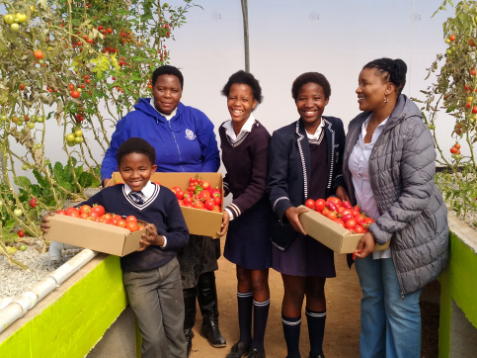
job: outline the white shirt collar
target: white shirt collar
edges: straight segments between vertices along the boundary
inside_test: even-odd
[[[155,106],[154,99],[154,97],[151,97],[150,101],[150,105],[162,116],[166,118],[166,120],[170,121],[176,114],[177,112],[177,106],[169,115],[159,112]]]
[[[143,200],[145,201],[149,199],[154,193],[155,188],[155,184],[152,184],[151,181],[148,181],[146,185],[141,189],[142,195]],[[127,184],[123,184],[125,185],[125,191],[126,195],[130,195],[129,194],[132,190]]]
[[[323,130],[325,125],[324,120],[322,117],[321,120],[320,124],[314,134],[310,134],[307,132],[306,132],[308,139],[317,140],[319,140],[319,138]]]
[[[255,120],[255,119],[252,113],[250,115],[241,129],[239,134],[237,135],[236,135],[232,125],[232,120],[230,120],[224,123],[223,126],[226,130],[226,134],[229,138],[232,143],[236,143],[252,130]]]
[[[363,139],[367,132],[367,127],[369,123],[372,116],[371,114],[365,121],[362,126],[362,129]],[[383,120],[377,127],[376,129],[380,129],[379,133],[380,133],[384,126],[387,122],[389,118],[389,116]]]

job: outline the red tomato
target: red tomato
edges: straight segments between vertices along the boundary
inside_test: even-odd
[[[212,211],[215,212],[221,212],[221,210],[220,206],[216,205],[215,204]]]
[[[116,224],[118,227],[122,227],[125,228],[127,223],[126,222],[125,220],[121,219],[119,220],[118,220]]]
[[[353,216],[349,213],[347,213],[343,215],[343,212],[341,215],[341,220],[342,218],[343,222],[347,222],[348,220],[353,218]]]
[[[214,196],[213,201],[214,199],[214,205],[220,206],[222,202],[222,200],[220,196]]]
[[[18,234],[19,237],[24,237],[25,234],[24,233],[22,230],[18,230],[17,234]]]
[[[357,234],[360,234],[365,232],[364,228],[362,228],[364,227],[360,225],[356,225],[354,228],[354,232]]]
[[[84,213],[89,214],[91,210],[91,206],[87,205],[83,205],[82,207],[81,205],[80,212],[80,213]]]
[[[198,200],[196,200],[192,205],[194,208],[199,209],[204,209],[204,205],[202,201]]]
[[[327,216],[328,213],[330,212],[328,208],[325,207],[321,212],[322,215]]]
[[[138,226],[137,231],[144,230],[145,230],[145,226],[141,224],[141,225]]]
[[[202,180],[200,177],[196,179],[196,183],[200,183],[199,184],[203,181]]]
[[[79,92],[75,90],[73,92],[72,90],[70,94],[71,96],[72,97],[76,99],[80,97],[80,92]]]
[[[183,200],[178,200],[179,205],[182,206],[183,206]]]
[[[102,216],[105,214],[105,210],[103,206],[99,205],[96,205],[92,207],[91,212],[96,212],[100,218]]]
[[[76,88],[75,87],[74,85],[70,83],[69,86],[70,91],[72,91]]]
[[[345,228],[349,229],[351,230],[352,228],[353,230],[356,225],[356,220],[354,219],[349,219],[349,220],[345,222]]]
[[[174,192],[175,192],[183,189],[179,188],[181,187],[175,186],[170,189]]]
[[[351,209],[352,208],[351,204],[347,201],[343,201],[342,204],[342,206],[348,209]]]
[[[192,176],[189,180],[191,184],[194,184],[196,181],[197,180],[193,177]]]
[[[370,224],[374,223],[374,220],[372,218],[366,217],[365,219],[364,217],[362,224],[365,227],[363,228],[367,228]]]
[[[335,197],[329,197],[327,200],[327,202],[332,202],[336,205],[338,206],[341,205],[341,200],[339,198]]]
[[[137,220],[135,216],[134,215],[130,215],[126,218],[126,222],[137,222]]]
[[[356,220],[356,223],[362,225],[364,218],[362,215],[360,215],[353,218]]]
[[[112,215],[108,213],[103,215],[102,215],[101,219],[102,218],[107,221],[111,219],[112,219]]]
[[[314,200],[310,199],[308,199],[305,204],[306,207],[310,209],[314,210],[315,202]]]
[[[66,209],[65,212],[66,215],[70,216],[70,213],[75,212],[79,214],[78,210],[74,207],[70,207]]]
[[[121,216],[117,215],[115,215],[114,217],[113,215],[112,221],[114,225],[118,225],[116,224],[121,220],[122,220]]]
[[[326,205],[326,204],[325,200],[321,199],[319,199],[315,201],[315,210],[318,212],[322,212]]]
[[[154,181],[156,182],[152,182],[160,186],[161,185],[160,182]]]
[[[200,200],[204,202],[208,200],[210,198],[210,194],[209,191],[205,190],[204,190],[200,192],[199,196]]]
[[[337,219],[337,215],[336,212],[332,211],[329,211],[326,216],[328,218],[332,220]]]
[[[175,193],[178,200],[182,200],[184,197],[184,193],[183,191],[179,189],[179,191],[178,189]]]
[[[191,205],[193,201],[191,197],[189,196],[185,197],[184,197],[183,201],[185,207],[186,206]]]
[[[80,216],[79,212],[75,210],[70,212],[65,214],[68,216],[79,218]]]
[[[338,208],[337,204],[333,203],[335,202],[329,201],[328,201],[326,205],[329,210],[334,212],[338,212]]]
[[[210,187],[210,183],[209,183],[205,181],[202,183],[203,190],[204,189],[208,190]]]
[[[205,209],[209,210],[209,211],[213,210],[214,206],[214,201],[213,199],[210,199],[206,200],[204,205]]]
[[[355,210],[359,213],[361,212],[361,209],[359,205],[356,205],[352,208]]]
[[[339,219],[334,219],[333,221],[344,228],[344,224],[342,220],[338,218]]]
[[[89,217],[88,213],[84,212],[82,213],[81,213],[79,217],[83,219],[85,219],[89,218]]]
[[[65,215],[65,211],[63,210],[59,210],[55,213],[61,215]]]
[[[127,222],[126,223],[126,229],[127,229],[132,232],[134,232],[138,230],[138,223],[133,221],[129,221]]]

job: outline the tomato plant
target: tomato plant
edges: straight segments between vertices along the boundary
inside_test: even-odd
[[[477,163],[475,155],[475,145],[477,141],[477,78],[476,74],[477,60],[475,42],[477,35],[477,25],[475,21],[477,14],[477,3],[473,1],[459,1],[455,7],[455,17],[449,17],[443,25],[443,36],[447,49],[445,53],[436,55],[436,59],[428,69],[428,76],[435,75],[431,85],[424,92],[425,100],[412,99],[423,104],[422,111],[423,119],[433,134],[439,155],[437,161],[445,170],[436,174],[436,181],[451,209],[456,211],[457,215],[465,218],[468,212],[477,212],[477,188],[474,183],[477,178]],[[451,135],[455,140],[456,144],[450,148],[442,148],[437,138],[436,132],[440,128],[436,126],[438,114],[443,109],[455,123]],[[445,9],[446,6],[453,5],[451,1],[445,0],[437,11]]]

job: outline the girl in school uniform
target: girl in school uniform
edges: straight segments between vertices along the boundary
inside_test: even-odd
[[[302,304],[305,297],[310,346],[309,358],[323,358],[323,343],[326,315],[326,303],[324,289],[326,278],[336,277],[333,251],[307,235],[300,223],[298,215],[308,210],[296,208],[310,199],[326,198],[335,194],[340,200],[348,200],[342,173],[342,161],[345,142],[345,135],[342,122],[339,118],[322,116],[331,94],[330,84],[322,73],[310,72],[298,76],[292,86],[292,93],[300,118],[296,121],[274,132],[269,147],[269,169],[267,190],[274,214],[271,222],[272,258],[272,267],[282,274],[285,290],[282,309],[282,321],[288,352],[287,358],[300,358],[299,343]]]
[[[221,237],[227,232],[224,256],[236,265],[238,284],[237,292],[240,339],[232,348],[227,358],[265,358],[264,338],[270,303],[270,295],[268,283],[268,272],[271,265],[271,246],[268,227],[270,212],[269,202],[265,195],[266,186],[268,147],[271,135],[251,113],[262,100],[261,87],[252,74],[239,70],[231,76],[221,92],[227,99],[227,106],[232,119],[222,124],[219,129],[223,163],[227,172],[223,180],[225,195],[232,192],[233,202],[225,208],[223,215],[222,231],[218,233]],[[252,310],[253,312],[253,339],[252,336]]]

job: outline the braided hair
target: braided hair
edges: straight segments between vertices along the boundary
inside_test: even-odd
[[[370,69],[375,68],[383,76],[383,80],[388,81],[394,84],[396,89],[397,94],[400,95],[405,85],[406,81],[407,66],[404,61],[400,59],[381,58],[372,61],[366,64],[363,69],[367,68]]]

